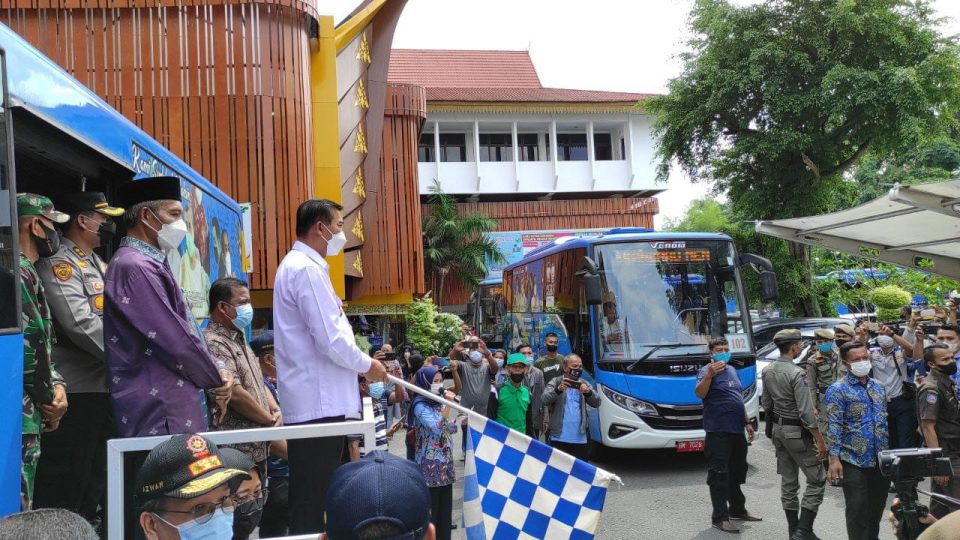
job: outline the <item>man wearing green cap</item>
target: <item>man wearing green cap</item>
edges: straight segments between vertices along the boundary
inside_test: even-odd
[[[50,257],[58,251],[60,241],[53,224],[67,222],[70,216],[55,210],[50,198],[30,193],[17,194],[17,209],[19,233],[22,317],[24,328],[22,451],[21,488],[21,510],[28,510],[32,507],[34,479],[40,454],[40,432],[56,430],[67,407],[66,385],[51,359],[51,349],[55,340],[50,313],[45,297],[44,289],[34,264],[42,258]]]
[[[487,416],[512,429],[528,435],[533,433],[533,423],[530,391],[523,383],[528,368],[525,356],[520,353],[514,353],[507,358],[507,377],[504,383],[495,393],[491,392],[488,407]]]
[[[92,523],[103,521],[101,499],[105,495],[106,475],[106,441],[116,435],[108,394],[103,335],[104,296],[106,264],[94,250],[111,242],[117,229],[113,219],[123,215],[124,209],[109,205],[103,192],[84,191],[65,194],[57,199],[58,208],[70,213],[70,219],[63,227],[63,235],[58,253],[37,262],[36,266],[46,292],[57,340],[51,353],[68,386],[69,411],[62,418],[59,430],[42,435],[43,454],[40,459],[35,485],[35,507],[65,508],[80,514]]]

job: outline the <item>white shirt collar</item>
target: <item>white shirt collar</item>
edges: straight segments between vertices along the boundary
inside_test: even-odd
[[[306,244],[298,240],[294,244],[292,249],[304,253],[312,260],[323,268],[328,270],[329,265],[321,255],[317,251]]]

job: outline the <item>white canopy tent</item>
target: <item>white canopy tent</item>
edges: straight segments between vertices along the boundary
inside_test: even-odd
[[[960,179],[943,182],[903,186],[895,185],[887,195],[858,207],[834,213],[807,217],[757,222],[756,227],[758,232],[798,242],[930,272],[954,279],[960,279]]]

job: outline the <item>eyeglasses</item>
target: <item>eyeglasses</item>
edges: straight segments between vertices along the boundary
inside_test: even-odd
[[[190,510],[181,511],[181,510],[160,509],[153,512],[156,515],[163,521],[173,527],[177,527],[164,519],[158,515],[163,513],[186,514],[192,516],[192,521],[202,524],[210,520],[216,510],[221,508],[227,513],[232,513],[234,508],[234,500],[230,495],[222,497],[217,503],[202,503],[195,506]]]
[[[268,498],[268,488],[264,487],[259,490],[251,493],[241,499],[237,495],[232,496],[236,511],[241,515],[248,515],[262,510]]]

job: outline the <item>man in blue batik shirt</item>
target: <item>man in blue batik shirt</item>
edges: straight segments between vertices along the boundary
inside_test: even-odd
[[[834,485],[842,484],[845,502],[846,529],[850,540],[875,540],[878,536],[886,502],[890,479],[880,472],[877,459],[879,452],[888,448],[889,435],[886,406],[886,393],[881,385],[869,377],[871,370],[870,354],[865,344],[857,342],[841,345],[840,354],[848,373],[829,387],[824,398],[827,429],[828,450],[830,463],[827,478]]]

